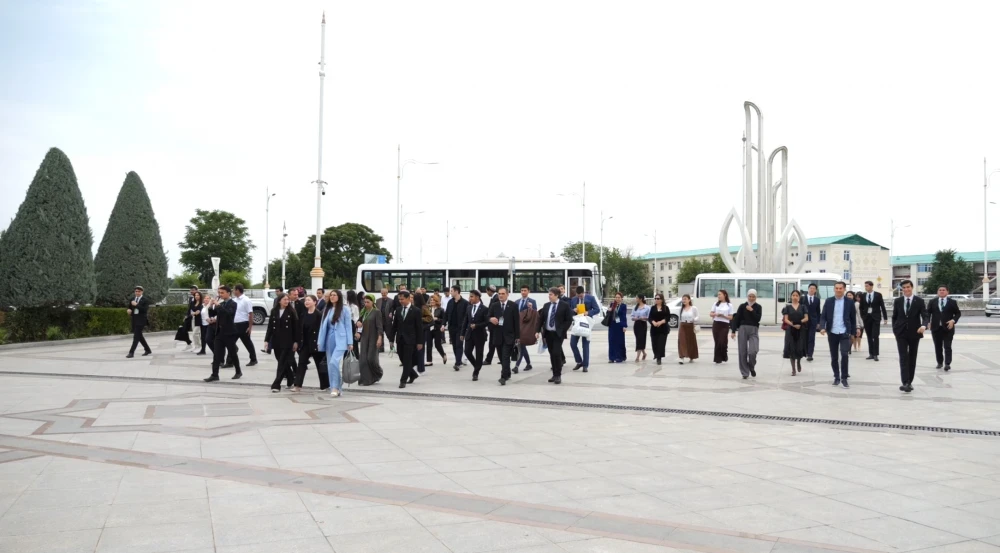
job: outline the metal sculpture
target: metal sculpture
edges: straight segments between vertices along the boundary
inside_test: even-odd
[[[758,107],[748,100],[744,103],[745,117],[744,152],[745,181],[743,215],[742,220],[735,208],[725,218],[720,235],[720,252],[723,262],[731,273],[797,273],[801,271],[805,260],[806,241],[805,236],[798,224],[788,219],[788,149],[784,146],[776,148],[764,163],[763,136],[763,117]],[[733,223],[737,223],[741,236],[741,246],[736,256],[732,255],[728,242],[729,230]],[[754,199],[753,151],[757,152],[757,225],[753,227]],[[782,166],[781,179],[774,183],[773,163],[778,153],[782,154]],[[757,113],[757,142],[753,142],[751,108]],[[796,263],[790,263],[789,258],[793,245],[798,254]]]

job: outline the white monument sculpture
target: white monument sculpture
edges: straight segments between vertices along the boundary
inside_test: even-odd
[[[212,279],[211,289],[213,293],[219,289],[220,283],[219,269],[221,258],[219,257],[212,257],[211,260],[213,267],[214,275]]]
[[[788,220],[788,149],[784,146],[778,147],[769,156],[766,165],[764,161],[763,134],[763,118],[759,108],[748,100],[744,104],[745,116],[744,155],[745,185],[743,219],[734,208],[727,216],[720,232],[720,254],[728,270],[733,273],[800,273],[805,260],[806,241],[804,233],[796,222]],[[739,226],[742,243],[736,258],[732,256],[728,242],[728,233],[733,222]],[[754,202],[753,150],[757,152],[757,225],[753,226]],[[778,153],[782,153],[782,166],[781,179],[774,183],[773,162]],[[753,143],[751,131],[751,107],[757,113],[757,142]],[[795,263],[788,262],[793,244],[798,253]],[[781,194],[780,205],[778,201],[779,190]]]

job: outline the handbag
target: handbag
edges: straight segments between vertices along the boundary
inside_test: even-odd
[[[781,326],[781,330],[784,331],[788,330],[790,327],[788,324],[788,323],[783,322]]]
[[[519,362],[520,356],[520,347],[516,346],[511,349],[511,351],[510,360],[515,363]]]
[[[581,337],[589,340],[591,337],[591,323],[590,318],[585,315],[575,315],[573,318],[570,334],[575,337]]]
[[[609,309],[606,313],[602,321],[602,325],[609,326],[613,323],[614,311]]]
[[[351,351],[346,352],[342,361],[342,381],[348,384],[353,384],[358,382],[360,378],[360,361]]]

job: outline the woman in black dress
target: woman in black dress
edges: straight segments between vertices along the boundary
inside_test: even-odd
[[[796,376],[797,372],[801,372],[801,358],[805,356],[808,333],[808,323],[809,319],[806,306],[801,303],[801,293],[796,290],[791,293],[791,303],[785,306],[782,311],[785,336],[783,357],[790,360],[792,368],[791,375]]]
[[[289,297],[284,294],[277,295],[278,306],[273,309],[269,318],[268,326],[265,336],[265,350],[272,350],[277,361],[276,376],[271,386],[271,392],[280,392],[282,379],[287,380],[287,385],[290,390],[293,386],[295,361],[294,354],[298,349],[298,345],[302,340],[301,328],[294,307],[290,305]]]
[[[300,321],[302,329],[302,340],[299,355],[299,361],[295,373],[294,391],[299,392],[303,386],[305,374],[309,364],[311,358],[316,365],[319,378],[321,391],[328,391],[330,385],[326,362],[325,352],[318,351],[318,337],[323,315],[317,308],[318,301],[315,295],[307,295],[303,301],[305,309]]]
[[[652,348],[656,362],[659,366],[663,357],[665,357],[665,350],[666,342],[670,329],[669,325],[670,311],[664,302],[662,294],[656,294],[654,298],[654,305],[650,310],[648,318],[650,326],[650,336],[652,343]]]
[[[445,311],[441,306],[441,297],[439,293],[435,292],[431,297],[429,305],[433,319],[429,331],[429,338],[426,342],[424,348],[426,352],[426,362],[425,366],[432,366],[433,349],[436,349],[442,358],[443,364],[447,364],[447,358],[443,346],[444,331],[443,331]]]

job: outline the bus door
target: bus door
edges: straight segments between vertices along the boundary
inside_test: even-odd
[[[798,289],[798,280],[776,280],[775,285],[775,319],[774,324],[782,324],[783,317],[781,313],[785,305],[791,302],[791,293]]]
[[[572,296],[576,295],[576,288],[579,286],[583,286],[586,292],[586,293],[594,295],[600,302],[602,298],[600,292],[594,289],[592,285],[593,279],[592,277],[582,276],[569,276],[566,291],[567,295]]]

